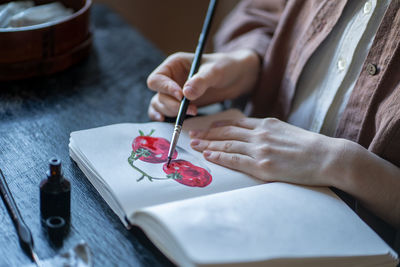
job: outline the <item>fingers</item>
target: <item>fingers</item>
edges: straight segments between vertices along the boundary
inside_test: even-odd
[[[235,140],[239,141],[248,142],[250,139],[252,134],[252,130],[234,126],[221,126],[223,127],[211,128],[207,130],[194,130],[189,132],[189,134],[191,138],[211,140]]]
[[[152,105],[150,105],[148,111],[149,118],[154,121],[159,121],[161,122],[165,120],[165,117],[160,113],[156,111]]]
[[[192,101],[197,99],[203,95],[208,89],[216,85],[219,80],[223,78],[221,75],[222,71],[217,70],[217,68],[210,64],[205,64],[198,70],[200,71],[191,78],[191,79],[186,82],[183,88],[183,95]]]
[[[168,95],[162,94],[157,94],[152,98],[151,102],[151,106],[158,112],[166,116],[171,117],[176,116],[177,113],[179,108],[179,102],[175,99]]]
[[[203,157],[204,155],[205,159],[216,164],[229,168],[240,171],[250,174],[250,170],[254,169],[255,165],[255,160],[250,157],[246,155],[216,151],[211,151],[207,150],[203,152]]]
[[[192,59],[194,55],[187,53],[177,53],[170,56],[158,67],[150,74],[147,80],[147,85],[151,90],[172,96],[178,100],[181,100],[183,96],[182,91],[182,87],[186,80],[189,72]]]
[[[251,148],[248,146],[251,144],[247,143],[238,141],[231,141],[233,140],[225,141],[211,141],[207,140],[193,139],[190,144],[192,148],[200,152],[203,152],[204,150],[219,151],[230,153],[235,153],[247,155],[250,153],[248,153]]]
[[[177,100],[181,100],[183,96],[181,88],[177,83],[170,78],[162,74],[158,73],[154,73],[149,76],[147,80],[147,84],[150,89],[154,91],[155,91],[172,96]]]
[[[227,126],[233,126],[240,127],[248,129],[254,129],[259,125],[260,125],[261,120],[256,118],[246,118],[248,117],[240,119],[234,120],[226,120],[216,121],[212,123],[211,127],[213,128]]]
[[[179,109],[180,105],[180,101],[179,101],[172,97],[168,95],[159,93],[153,96],[151,100],[148,112],[149,116],[152,120],[160,121],[164,121],[165,116],[172,117],[177,116]],[[191,103],[188,107],[187,114],[190,115],[197,115],[197,107]]]

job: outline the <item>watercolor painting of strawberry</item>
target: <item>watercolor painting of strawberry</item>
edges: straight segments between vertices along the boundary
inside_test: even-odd
[[[212,180],[212,177],[209,172],[205,169],[195,165],[185,160],[177,159],[179,160],[172,160],[168,166],[167,166],[166,162],[163,166],[163,170],[167,175],[167,177],[173,179],[178,182],[185,185],[195,187],[204,187],[210,184]]]
[[[132,144],[132,148],[135,153],[135,158],[149,163],[162,163],[168,161],[168,152],[170,144],[166,139],[159,137],[154,137],[150,136],[155,132],[154,128],[148,135],[145,135],[140,129],[139,132],[140,135],[135,138]],[[174,159],[177,157],[177,152],[176,150],[171,158]]]
[[[137,181],[138,182],[146,178],[151,182],[155,180],[173,180],[183,185],[193,187],[207,187],[212,181],[212,177],[209,171],[186,160],[181,159],[177,159],[178,155],[176,150],[168,167],[167,165],[169,145],[169,141],[161,137],[156,137],[150,136],[155,132],[154,128],[148,135],[144,135],[143,131],[139,130],[140,135],[133,139],[131,155],[128,158],[128,164],[142,175]],[[154,177],[137,167],[134,163],[137,159],[147,163],[155,164],[160,164],[159,166],[163,163],[162,169],[166,175],[165,177]]]

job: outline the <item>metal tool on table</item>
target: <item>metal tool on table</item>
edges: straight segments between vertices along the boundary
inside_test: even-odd
[[[31,232],[29,228],[24,221],[20,213],[11,193],[8,186],[7,182],[1,169],[0,170],[0,187],[1,195],[3,199],[9,213],[11,217],[18,234],[20,244],[25,253],[35,262],[37,266],[41,266],[40,261],[37,255],[33,250],[34,246],[33,238]]]

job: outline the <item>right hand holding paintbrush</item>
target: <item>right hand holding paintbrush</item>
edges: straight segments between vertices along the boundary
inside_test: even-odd
[[[251,90],[254,86],[257,80],[260,66],[259,59],[255,52],[248,50],[240,50],[234,52],[224,53],[204,54],[202,63],[198,72],[190,80],[186,81],[191,65],[193,58],[193,54],[189,53],[177,53],[170,56],[158,67],[149,75],[147,82],[149,88],[157,92],[152,99],[148,110],[149,116],[152,120],[163,121],[165,116],[172,117],[177,115],[181,100],[183,95],[191,101],[187,112],[190,115],[196,115],[198,107],[237,97]]]

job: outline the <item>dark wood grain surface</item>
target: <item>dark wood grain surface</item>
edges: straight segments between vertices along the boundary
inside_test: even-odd
[[[92,31],[94,35],[93,47],[89,58],[83,62],[62,73],[51,76],[10,83],[0,83],[0,166],[7,179],[23,217],[30,227],[34,237],[36,251],[40,258],[49,258],[72,247],[80,240],[85,240],[89,245],[94,257],[95,266],[162,266],[171,264],[149,241],[139,229],[127,231],[122,224],[69,156],[68,145],[70,132],[105,125],[124,122],[148,122],[147,107],[152,94],[147,88],[145,82],[148,75],[163,59],[163,55],[152,45],[105,6],[94,5],[92,11]],[[39,201],[39,182],[46,177],[45,173],[48,167],[48,159],[53,156],[57,156],[62,160],[64,174],[71,181],[72,187],[71,211],[72,219],[70,233],[59,250],[51,246],[40,224]],[[0,200],[0,266],[20,266],[31,262],[20,248],[15,230],[7,213],[4,203]]]

